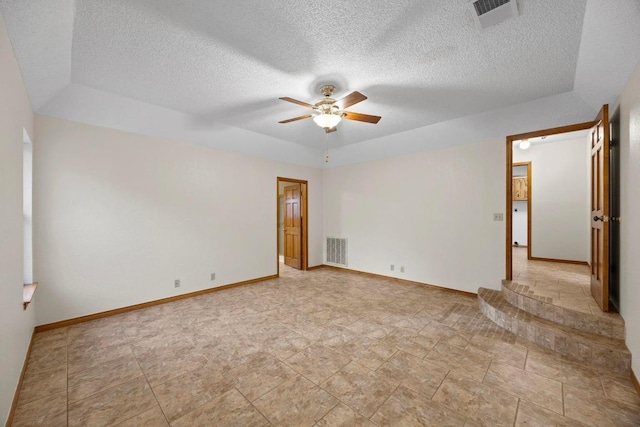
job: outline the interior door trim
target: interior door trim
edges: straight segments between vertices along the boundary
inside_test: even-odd
[[[308,271],[308,181],[298,179],[281,177],[277,177],[276,182],[276,261],[277,271],[276,275],[278,278],[280,273],[279,262],[280,230],[279,225],[280,212],[279,193],[280,182],[293,183],[291,184],[299,183],[301,187],[301,212],[302,218],[301,225],[302,229],[301,248],[302,253],[301,260],[301,271]]]
[[[506,189],[505,216],[506,227],[505,240],[506,245],[505,276],[505,280],[512,280],[513,271],[512,258],[512,223],[513,219],[512,210],[512,198],[513,160],[513,142],[520,140],[571,132],[591,129],[595,122],[589,121],[575,124],[511,135],[506,137],[506,178],[505,185]],[[530,257],[530,242],[528,242],[528,249]],[[532,190],[530,184],[528,190]],[[531,216],[529,211],[529,217]]]

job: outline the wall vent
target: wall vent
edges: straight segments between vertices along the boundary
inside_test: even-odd
[[[484,29],[491,26],[496,25],[518,15],[517,0],[479,0],[468,3],[475,21],[479,29]]]
[[[327,237],[326,242],[326,264],[333,264],[347,267],[347,238],[339,238]]]

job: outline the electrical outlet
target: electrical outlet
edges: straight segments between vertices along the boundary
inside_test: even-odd
[[[390,270],[393,271],[395,270],[395,267],[392,263],[390,266]]]
[[[180,284],[180,280],[178,279],[177,278],[174,282],[174,288],[177,288],[181,286]]]
[[[211,279],[212,281],[216,279],[216,273],[211,273],[210,277],[210,281]]]
[[[400,272],[403,273],[405,272],[405,267],[403,266],[400,267]]]
[[[493,220],[496,221],[502,221],[504,220],[503,215],[503,213],[494,213],[493,216]]]

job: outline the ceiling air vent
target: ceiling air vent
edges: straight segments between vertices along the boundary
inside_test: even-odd
[[[491,26],[496,25],[518,15],[517,2],[516,0],[477,0],[469,3],[472,10],[472,14],[479,29],[484,29]]]

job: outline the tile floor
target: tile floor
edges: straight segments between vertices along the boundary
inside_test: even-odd
[[[601,373],[561,358],[498,328],[478,312],[476,299],[434,289],[328,269],[301,272],[283,267],[280,279],[232,289],[69,327],[36,334],[13,426],[23,426],[324,426],[500,426],[505,425],[640,426],[640,400],[629,380]]]
[[[591,295],[590,286],[590,270],[588,266],[584,265],[569,264],[543,261],[527,261],[527,247],[514,247],[512,252],[513,268],[513,281],[529,286],[536,295],[553,298],[553,304],[572,309],[576,311],[598,315],[603,313]]]

